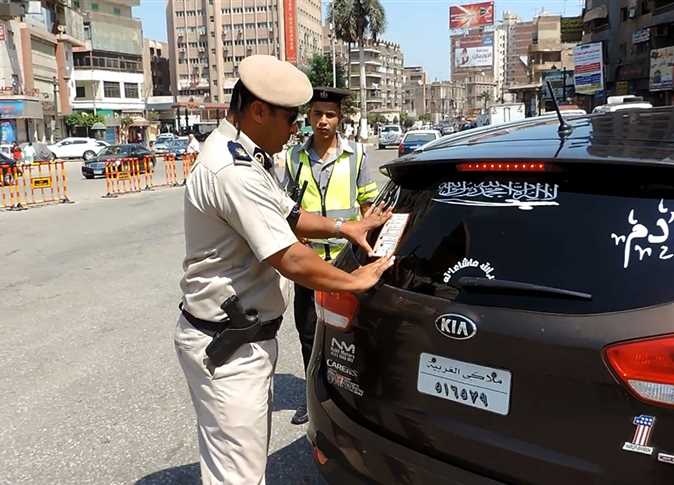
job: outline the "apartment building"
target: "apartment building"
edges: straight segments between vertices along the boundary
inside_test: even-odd
[[[98,114],[104,117],[107,129],[105,135],[106,140],[112,143],[120,141],[120,118],[127,116],[138,119],[139,126],[147,123],[142,117],[145,107],[144,97],[143,46],[141,22],[132,16],[132,7],[140,5],[140,0],[72,0],[74,7],[81,10],[84,15],[84,36],[87,46],[74,50],[74,88],[71,100],[74,110]]]
[[[506,34],[505,84],[505,90],[515,86],[524,85],[530,83],[529,74],[529,47],[532,42],[536,26],[534,21],[522,22],[518,16],[506,11],[503,17],[503,24]]]
[[[465,111],[466,93],[466,84],[462,81],[434,81],[426,85],[426,99],[425,112],[431,116],[431,122],[436,123],[445,120],[452,120],[457,117],[463,115]]]
[[[179,103],[187,102],[220,107],[228,106],[232,89],[238,77],[238,65],[245,57],[256,54],[272,55],[299,65],[307,64],[314,53],[321,53],[322,47],[321,0],[208,0],[168,0],[166,9],[172,93]]]
[[[35,141],[51,141],[65,134],[64,116],[71,112],[70,100],[71,78],[73,63],[72,48],[85,45],[81,40],[83,33],[83,17],[77,12],[72,10],[68,1],[43,0],[43,2],[15,3],[4,7],[22,7],[0,9],[0,91],[0,143]],[[22,19],[15,15],[21,14]]]
[[[574,70],[573,51],[576,43],[563,43],[561,33],[561,16],[557,15],[543,14],[534,20],[535,27],[531,43],[529,47],[529,76],[532,83],[540,85],[542,81],[542,76],[545,71],[556,70]]]
[[[668,0],[587,0],[583,18],[584,26],[583,42],[602,42],[604,53],[605,91],[609,95],[633,94],[643,96],[655,105],[673,105],[671,65],[674,65],[674,1]],[[660,69],[660,65],[668,67]]]
[[[412,117],[418,117],[426,113],[426,102],[427,76],[422,66],[409,66],[403,68],[403,88],[402,111],[407,113]]]
[[[403,74],[404,56],[399,44],[385,41],[369,41],[365,47],[364,52],[364,58],[366,82],[366,100],[367,112],[394,115],[399,115],[403,104]],[[350,87],[355,97],[360,98],[360,67],[359,48],[354,46],[351,50],[350,79]]]
[[[157,96],[170,96],[171,93],[168,43],[149,39],[144,39],[143,60],[144,82],[144,97]]]

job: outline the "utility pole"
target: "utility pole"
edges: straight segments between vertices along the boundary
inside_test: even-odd
[[[336,88],[336,38],[335,27],[333,19],[331,17],[330,26],[331,39],[332,61],[333,87]],[[333,0],[330,0],[330,12],[332,12],[332,4]]]

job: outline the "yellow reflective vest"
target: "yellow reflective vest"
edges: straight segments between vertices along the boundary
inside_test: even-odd
[[[360,216],[360,203],[374,198],[377,194],[377,187],[374,181],[362,187],[358,187],[358,179],[364,155],[364,148],[362,144],[356,143],[353,153],[345,151],[335,160],[326,190],[323,194],[313,173],[310,159],[303,145],[297,145],[288,150],[286,160],[286,167],[287,173],[293,184],[302,187],[305,181],[309,184],[300,205],[305,211],[310,212],[334,219],[351,220],[358,220]],[[348,242],[344,239],[323,239],[319,240],[310,240],[310,245],[321,257],[327,261],[334,259]]]

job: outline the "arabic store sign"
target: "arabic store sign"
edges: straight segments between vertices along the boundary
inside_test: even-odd
[[[575,63],[574,80],[576,93],[589,95],[602,91],[604,87],[603,72],[603,51],[601,42],[579,45],[574,50],[574,59]]]
[[[674,65],[674,47],[666,47],[661,49],[655,49],[651,51],[650,68],[650,81],[649,83],[650,91],[664,91],[673,89]]]
[[[644,28],[633,32],[632,37],[633,44],[636,44],[646,42],[650,40],[650,29],[648,28]]]

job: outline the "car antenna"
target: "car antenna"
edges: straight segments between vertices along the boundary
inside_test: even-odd
[[[573,127],[567,123],[564,119],[562,115],[557,101],[550,81],[548,80],[546,83],[552,99],[555,110],[559,120],[560,124],[558,128],[558,133],[561,137],[565,137],[571,134],[573,130]]]

